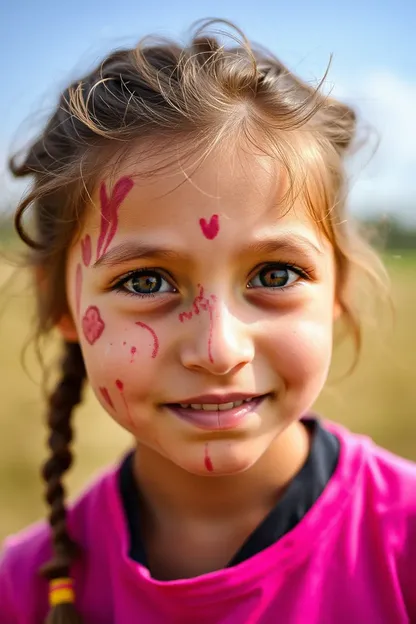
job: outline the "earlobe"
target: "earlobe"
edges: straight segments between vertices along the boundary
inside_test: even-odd
[[[79,342],[78,333],[74,322],[71,313],[65,313],[61,318],[56,325],[57,330],[58,330],[63,338],[67,342]]]

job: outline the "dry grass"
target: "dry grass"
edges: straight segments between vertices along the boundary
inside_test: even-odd
[[[347,349],[336,350],[329,383],[315,407],[320,413],[357,431],[369,434],[379,443],[397,453],[416,460],[416,359],[415,340],[416,296],[416,256],[390,257],[388,263],[393,285],[393,292],[397,315],[394,328],[381,330],[378,326],[379,318],[375,319],[373,331],[367,330],[361,362],[352,376],[334,384],[334,378],[346,367]],[[23,346],[29,337],[32,297],[20,276],[12,279],[11,286],[0,291],[0,369],[2,404],[0,435],[1,461],[0,478],[0,539],[44,515],[45,507],[42,501],[42,484],[39,477],[39,467],[44,456],[45,432],[40,387],[40,372],[33,356],[28,358],[28,375],[24,372],[20,359]],[[76,416],[76,463],[67,480],[69,494],[74,497],[93,473],[101,467],[118,459],[129,443],[129,439],[104,413],[91,395],[87,393],[86,401]],[[10,270],[3,265],[0,269],[0,288],[10,276]]]

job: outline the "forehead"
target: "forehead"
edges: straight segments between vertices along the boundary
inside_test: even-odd
[[[288,227],[292,230],[308,230],[320,239],[321,233],[303,201],[303,194],[294,192],[291,197],[288,174],[275,158],[244,149],[219,147],[208,155],[194,154],[189,158],[185,158],[178,152],[175,159],[171,157],[167,165],[163,165],[163,153],[143,158],[143,150],[139,148],[130,152],[125,160],[110,170],[110,174],[103,177],[92,195],[93,209],[88,211],[88,223],[93,227],[99,227],[103,205],[103,197],[110,198],[121,177],[131,179],[133,183],[118,209],[118,233],[130,233],[138,231],[142,234],[155,230],[161,233],[170,230],[171,235],[181,234],[189,236],[201,218],[208,219],[213,215],[219,215],[223,224],[243,237],[270,228]]]

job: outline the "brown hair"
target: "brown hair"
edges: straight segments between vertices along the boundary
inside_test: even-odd
[[[64,276],[67,249],[77,235],[90,194],[110,162],[119,162],[127,156],[134,141],[145,155],[166,155],[159,168],[167,166],[177,154],[180,145],[182,155],[193,154],[202,147],[205,155],[227,138],[244,140],[251,149],[269,154],[280,162],[291,182],[287,197],[289,207],[295,195],[302,193],[311,214],[333,246],[337,273],[337,296],[358,352],[361,344],[360,321],[351,288],[359,271],[383,285],[381,266],[375,254],[346,217],[346,180],[344,160],[356,137],[356,115],[350,107],[322,93],[322,83],[315,89],[298,78],[270,53],[249,44],[243,33],[229,23],[220,21],[237,33],[230,36],[231,46],[223,42],[223,34],[209,35],[205,32],[214,21],[206,21],[197,25],[189,46],[182,47],[170,41],[141,40],[136,48],[114,51],[92,72],[71,84],[61,95],[55,111],[38,139],[31,145],[20,165],[17,156],[11,160],[11,169],[15,176],[34,176],[31,190],[17,208],[15,223],[19,235],[31,249],[29,261],[32,266],[41,267],[44,284],[37,289],[39,335],[47,333],[68,310]],[[77,344],[66,344],[62,364],[62,378],[49,403],[50,456],[42,471],[46,482],[55,557],[40,571],[48,580],[68,575],[77,550],[66,531],[64,499],[61,477],[70,464],[71,412],[79,400],[85,373],[81,351]],[[51,608],[47,623],[73,623],[79,621],[72,604]],[[24,227],[23,218],[29,207],[35,233],[33,239]]]

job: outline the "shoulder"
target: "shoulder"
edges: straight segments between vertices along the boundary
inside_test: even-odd
[[[332,423],[324,423],[340,439],[341,449],[346,465],[344,474],[348,479],[352,493],[349,509],[349,515],[367,535],[367,541],[371,540],[377,543],[377,548],[383,565],[394,568],[408,613],[416,620],[416,594],[414,590],[414,580],[416,576],[416,463],[401,457],[379,446],[367,436],[352,433]]]
[[[402,512],[416,513],[416,463],[410,460],[401,457],[376,444],[369,436],[352,432],[342,426],[331,421],[323,420],[323,426],[336,435],[341,444],[341,458],[344,464],[343,470],[345,475],[354,476],[352,471],[359,470],[361,487],[366,489],[368,494],[372,489],[382,507],[383,500],[389,506],[384,510],[391,513]]]
[[[3,542],[0,558],[0,612],[10,624],[41,621],[47,609],[47,582],[39,574],[40,567],[49,560],[52,554],[49,524],[45,521],[40,521],[9,537]],[[88,549],[97,519],[102,513],[108,499],[112,484],[116,477],[117,470],[113,468],[98,475],[72,504],[68,505],[67,525],[72,538],[83,550]]]

